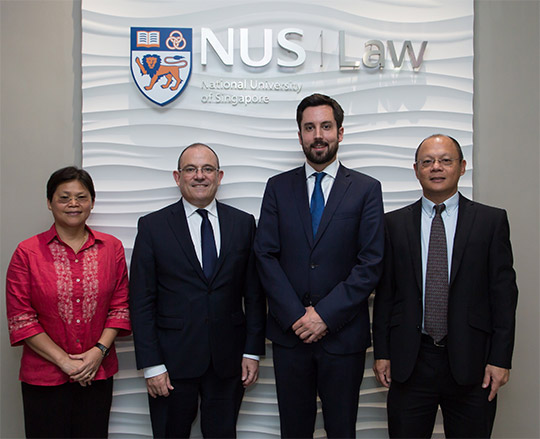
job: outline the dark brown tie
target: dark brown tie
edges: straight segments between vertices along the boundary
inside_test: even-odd
[[[437,343],[446,336],[447,332],[448,277],[448,268],[447,247],[445,229],[441,214],[445,208],[444,204],[434,205],[435,211],[435,215],[432,221],[429,243],[426,276],[425,299],[425,330]]]

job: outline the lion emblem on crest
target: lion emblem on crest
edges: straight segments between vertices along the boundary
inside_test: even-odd
[[[165,57],[163,65],[159,55],[153,54],[147,54],[142,58],[142,62],[138,57],[135,60],[140,69],[141,75],[149,75],[151,79],[149,84],[143,88],[146,90],[151,90],[160,78],[165,77],[168,81],[160,86],[164,89],[170,88],[173,91],[177,90],[182,81],[180,77],[179,70],[187,66],[189,62],[179,55],[167,57]],[[175,80],[174,86],[170,84]]]

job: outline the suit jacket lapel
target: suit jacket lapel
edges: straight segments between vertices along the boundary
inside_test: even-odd
[[[476,209],[474,209],[474,203],[468,199],[459,194],[459,204],[458,217],[455,234],[453,248],[451,265],[450,288],[455,278],[462,260],[468,239],[476,214]]]
[[[409,206],[410,212],[407,216],[406,229],[406,235],[409,242],[410,255],[412,259],[415,277],[418,285],[419,290],[421,293],[423,288],[422,273],[422,264],[421,241],[421,223],[422,201],[421,199]]]
[[[313,237],[311,221],[311,216],[307,191],[306,175],[304,166],[296,169],[293,179],[292,192],[294,196],[296,208],[297,207],[306,238],[312,247],[313,243]]]
[[[234,223],[228,211],[223,208],[222,204],[216,201],[219,222],[221,242],[218,258],[214,272],[210,281],[213,280],[223,264],[226,256],[229,252],[232,244],[232,238],[234,226]]]
[[[174,207],[171,212],[171,214],[167,219],[176,239],[185,255],[201,278],[206,281],[206,278],[196,254],[194,246],[192,241],[182,200],[180,200]]]
[[[351,183],[350,180],[350,171],[342,165],[340,165],[327,202],[324,209],[320,224],[315,237],[315,244],[316,244],[328,226],[332,218],[341,202]]]

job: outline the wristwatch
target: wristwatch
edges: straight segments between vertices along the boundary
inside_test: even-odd
[[[101,350],[102,354],[103,359],[104,358],[108,356],[110,351],[110,348],[108,348],[104,345],[98,342],[98,343],[95,344],[95,348],[96,347]]]

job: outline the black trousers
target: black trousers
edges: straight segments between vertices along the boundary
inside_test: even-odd
[[[326,352],[320,342],[308,344],[301,343],[292,348],[273,344],[273,357],[280,417],[281,433],[282,438],[313,438],[317,410],[316,401],[317,393],[321,399],[324,425],[328,438],[354,438],[356,434],[356,424],[360,387],[363,377],[365,358],[365,352],[346,355],[337,355]]]
[[[26,438],[107,438],[110,410],[112,401],[113,385],[113,377],[108,378],[110,379],[93,381],[92,385],[84,387],[77,383],[67,383],[57,386],[46,386],[32,385],[22,382],[22,391]]]
[[[238,375],[230,378],[223,378],[217,375],[211,363],[209,368],[202,377],[187,379],[171,379],[171,383],[174,388],[167,397],[159,396],[155,398],[148,396],[153,433],[155,438],[189,438],[192,425],[197,415],[199,398],[200,398],[201,422],[201,430],[205,438],[236,438],[236,424],[244,391],[241,381],[241,372],[240,367]]]
[[[446,438],[490,438],[496,411],[496,398],[492,402],[488,402],[489,388],[483,389],[480,383],[469,386],[459,385],[452,377],[446,348],[434,346],[428,336],[423,336],[417,363],[410,378],[404,383],[392,381],[388,395],[387,402],[389,433],[390,438],[431,438],[439,405],[442,411],[444,428]]]

